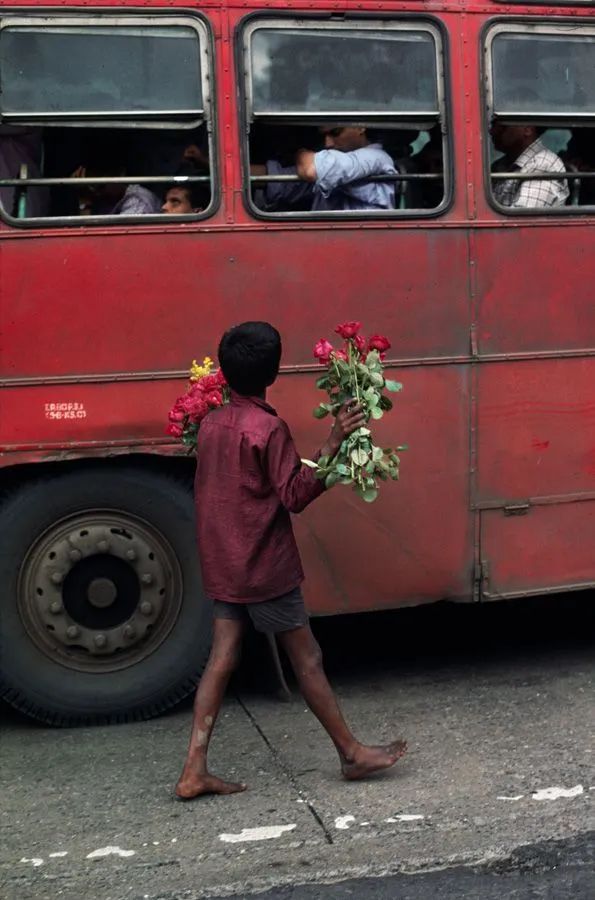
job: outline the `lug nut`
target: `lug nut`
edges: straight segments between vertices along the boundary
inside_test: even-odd
[[[126,558],[131,561],[134,561],[137,557],[136,551],[132,548],[126,551]]]
[[[102,553],[106,553],[109,549],[109,542],[106,540],[100,540],[97,544],[97,550]]]
[[[56,615],[62,612],[63,608],[63,605],[61,601],[54,601],[49,605],[49,610],[51,614]]]
[[[80,550],[75,548],[70,551],[69,554],[70,559],[74,562],[78,561],[82,558],[82,554]]]
[[[148,585],[152,584],[153,580],[153,576],[149,573],[144,573],[141,578],[141,582],[146,585]]]
[[[148,601],[143,601],[140,605],[140,610],[143,615],[148,616],[152,614],[153,610],[153,605]]]
[[[67,628],[66,633],[67,637],[72,640],[78,637],[80,632],[78,627],[76,625],[72,625]]]
[[[94,640],[95,646],[101,649],[105,647],[107,643],[106,635],[100,633],[100,634],[95,635]]]
[[[51,581],[55,584],[57,585],[62,583],[63,579],[63,573],[57,571],[52,573],[51,577]]]
[[[136,637],[136,631],[132,625],[125,626],[123,634],[126,639],[130,640]]]

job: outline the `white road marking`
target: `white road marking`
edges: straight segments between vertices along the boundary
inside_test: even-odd
[[[105,846],[107,847],[100,848],[87,854],[87,859],[98,859],[113,855],[120,857],[130,857],[136,854],[134,850],[124,850],[117,846]]]
[[[64,857],[68,855],[68,851],[62,851],[58,852],[54,852],[49,854],[49,858],[59,858]]]
[[[355,822],[355,816],[351,815],[343,815],[345,816],[340,816],[335,819],[335,828],[339,830],[347,830],[351,824]]]
[[[579,784],[571,788],[564,788],[555,786],[538,790],[532,794],[532,799],[541,801],[561,799],[562,798],[573,798],[583,794],[584,790],[582,785]]]
[[[41,858],[21,858],[20,863],[31,863],[34,867],[38,867],[44,864],[44,860]]]
[[[399,814],[394,817],[385,818],[385,822],[391,823],[402,822],[406,822],[419,821],[425,819],[424,815],[420,814]]]
[[[231,843],[237,843],[247,841],[253,841],[273,839],[279,837],[284,833],[292,830],[296,828],[296,824],[287,824],[289,825],[271,826],[264,826],[252,828],[245,828],[239,833],[224,833],[219,835],[220,841]]]
[[[517,801],[523,799],[523,795],[517,795],[513,796],[498,796],[497,798],[498,800],[509,801]]]

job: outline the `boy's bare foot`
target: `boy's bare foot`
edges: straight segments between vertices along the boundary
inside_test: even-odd
[[[246,791],[246,784],[227,782],[219,778],[208,773],[202,774],[189,774],[183,773],[175,789],[176,796],[180,799],[185,800],[190,800],[202,795],[213,794],[231,794]]]
[[[354,752],[351,759],[342,759],[341,767],[344,778],[348,780],[355,780],[364,778],[377,771],[389,768],[395,764],[405,753],[407,749],[407,742],[403,740],[397,740],[385,747],[360,745]]]

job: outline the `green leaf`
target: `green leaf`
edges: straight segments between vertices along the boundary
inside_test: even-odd
[[[384,455],[383,451],[380,447],[374,446],[373,445],[372,452],[372,459],[375,461],[379,461],[383,459],[383,455]]]
[[[368,453],[364,450],[360,448],[356,448],[352,450],[350,455],[352,460],[356,465],[360,466],[364,466],[368,461]]]
[[[372,384],[379,387],[384,387],[384,379],[381,373],[373,371],[369,373],[369,377]]]
[[[383,417],[384,413],[379,407],[375,407],[370,410],[371,416],[373,419],[377,420]]]
[[[380,408],[385,411],[389,411],[393,408],[393,404],[390,398],[386,396],[382,396],[380,399]]]
[[[338,476],[336,472],[330,472],[325,479],[325,487],[328,489],[332,487],[336,484],[338,480]]]
[[[385,388],[391,392],[398,392],[402,391],[403,387],[402,383],[397,382],[392,380],[385,380]]]
[[[343,475],[344,476],[349,474],[350,470],[348,466],[344,464],[340,463],[335,465],[335,470],[339,475]]]
[[[319,389],[325,389],[329,383],[329,379],[327,375],[325,374],[317,379],[316,383],[316,387]]]
[[[308,459],[301,459],[301,464],[313,469],[318,469],[320,465],[316,462],[312,461]]]
[[[321,419],[327,416],[330,410],[329,404],[320,404],[313,412],[314,418]]]
[[[369,487],[362,491],[360,495],[364,501],[370,503],[375,501],[378,495],[378,489]]]

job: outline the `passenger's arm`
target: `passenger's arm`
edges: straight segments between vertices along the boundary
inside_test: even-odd
[[[386,154],[380,152],[376,152],[367,148],[363,148],[354,151],[344,152],[333,149],[323,150],[314,155],[314,164],[317,175],[316,184],[326,197],[338,187],[366,179],[374,175],[387,174]]]
[[[302,149],[296,154],[296,170],[298,175],[303,181],[310,182],[315,182],[317,179],[317,172],[315,162],[316,155],[313,151]]]

